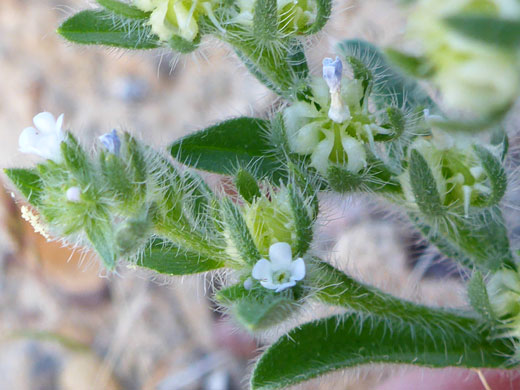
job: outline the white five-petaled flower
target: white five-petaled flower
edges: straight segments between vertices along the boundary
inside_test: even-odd
[[[19,150],[23,153],[35,154],[44,158],[59,162],[61,159],[61,152],[60,147],[61,143],[64,139],[64,133],[62,132],[63,114],[59,116],[57,120],[50,112],[43,112],[36,115],[33,119],[35,127],[29,127],[23,130],[19,138]]]
[[[348,106],[343,101],[341,95],[341,85],[342,71],[343,67],[340,59],[337,56],[334,61],[330,58],[324,58],[323,63],[323,77],[329,88],[331,99],[328,115],[330,119],[337,123],[341,123],[350,118],[350,112]]]
[[[289,244],[284,242],[279,242],[270,246],[269,251],[269,260],[261,259],[254,265],[252,272],[252,277],[260,281],[260,283],[264,288],[275,290],[278,292],[293,286],[305,277],[306,269],[304,260],[300,257],[293,261],[291,248]]]

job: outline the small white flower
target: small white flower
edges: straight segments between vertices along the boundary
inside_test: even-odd
[[[60,147],[61,143],[64,139],[64,135],[61,129],[63,122],[63,114],[59,116],[57,120],[51,113],[43,112],[36,115],[33,119],[35,127],[29,127],[23,130],[19,138],[19,150],[23,153],[35,154],[44,158],[59,162],[61,159],[61,152]]]
[[[75,186],[74,187],[70,187],[66,192],[66,197],[68,201],[76,203],[81,201],[81,190],[79,187]]]
[[[270,246],[269,251],[269,260],[261,259],[254,265],[252,272],[252,277],[260,281],[260,283],[264,288],[275,290],[279,292],[295,285],[297,281],[301,280],[305,277],[306,269],[304,260],[301,257],[293,261],[292,257],[292,253],[290,245],[284,242],[279,242]]]

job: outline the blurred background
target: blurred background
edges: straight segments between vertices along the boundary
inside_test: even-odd
[[[125,267],[116,274],[106,275],[93,255],[64,248],[58,243],[48,243],[20,218],[20,204],[3,175],[0,201],[0,390],[73,390],[94,389],[221,390],[246,389],[250,362],[276,335],[254,338],[237,328],[232,320],[213,310],[210,277],[166,278]],[[0,167],[28,166],[33,160],[17,151],[19,134],[40,110],[65,115],[65,126],[90,146],[100,134],[115,128],[127,130],[158,147],[163,147],[176,138],[220,120],[239,115],[267,113],[275,97],[246,72],[227,48],[213,41],[206,42],[201,52],[180,58],[158,51],[139,53],[73,46],[56,35],[55,30],[63,19],[77,10],[91,6],[86,0],[0,0]],[[365,199],[324,197],[323,223],[320,228],[318,250],[330,253],[331,260],[350,273],[395,294],[431,304],[459,306],[465,303],[457,272],[441,282],[437,279],[454,269],[448,262],[439,263],[414,233],[379,205]],[[395,3],[389,0],[352,1],[338,0],[334,16],[324,33],[310,41],[309,62],[317,75],[323,56],[331,56],[334,43],[344,37],[362,37],[384,45],[398,41],[405,22]],[[303,389],[372,389],[392,373],[392,368],[340,373],[303,385]],[[305,310],[298,322],[310,319]],[[314,308],[314,315],[323,309]]]

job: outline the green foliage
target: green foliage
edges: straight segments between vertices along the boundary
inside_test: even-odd
[[[428,63],[426,58],[422,57],[413,56],[395,49],[387,48],[385,51],[385,53],[390,62],[403,71],[408,74],[414,77],[421,78],[426,78],[432,75],[434,70],[433,71],[432,65]]]
[[[138,259],[136,265],[153,270],[161,274],[174,275],[185,275],[205,272],[221,268],[225,264],[221,261],[183,248],[178,246],[173,243],[163,239],[157,238],[153,238],[145,247]]]
[[[271,147],[267,137],[266,132],[269,122],[265,120],[254,118],[242,117],[225,121],[198,132],[189,135],[173,143],[169,148],[172,156],[188,166],[221,174],[231,174],[239,166],[252,166],[260,177],[267,176],[275,180],[281,178],[283,174],[281,163],[271,152]]]
[[[412,150],[410,156],[409,167],[410,181],[415,199],[415,201],[421,212],[430,217],[437,217],[445,215],[446,211],[442,204],[435,179],[424,157],[416,150]]]
[[[247,171],[243,169],[240,169],[235,176],[234,182],[237,189],[242,198],[249,203],[253,203],[254,199],[261,196],[260,188],[259,187],[256,178]]]
[[[367,168],[359,173],[354,173],[339,165],[331,165],[327,171],[327,179],[330,186],[333,190],[340,193],[359,192],[394,193],[402,191],[400,185],[392,176],[391,170],[381,161],[374,158],[370,160],[370,163]]]
[[[278,13],[277,0],[256,0],[254,5],[253,26],[253,33],[256,39],[261,43],[266,43],[278,39]]]
[[[520,44],[520,20],[510,19],[485,15],[471,14],[466,14],[449,15],[444,19],[444,23],[450,28],[472,39],[495,46],[500,46],[506,48],[517,48]]]
[[[314,221],[312,219],[308,209],[310,206],[306,204],[302,193],[293,185],[288,186],[290,208],[294,217],[294,222],[296,229],[295,235],[296,239],[294,244],[293,253],[294,257],[303,256],[308,251],[312,242]]]
[[[426,323],[421,326],[407,320],[383,318],[376,316],[366,317],[354,313],[341,316],[335,316],[309,323],[293,330],[283,336],[264,353],[256,365],[251,381],[252,390],[282,389],[286,387],[331,371],[371,363],[396,363],[422,365],[430,367],[441,367],[452,366],[476,368],[486,367],[505,368],[510,364],[508,357],[512,352],[512,345],[500,339],[488,340],[485,334],[475,334],[474,329],[480,325],[477,321],[465,317],[437,318],[436,322]]]
[[[184,54],[190,53],[196,50],[199,46],[201,39],[200,33],[193,41],[189,41],[179,36],[175,35],[168,41],[168,45],[176,52]]]
[[[435,103],[419,85],[416,81],[407,77],[391,66],[381,51],[373,45],[363,40],[354,39],[341,41],[337,46],[337,51],[352,64],[355,62],[356,66],[355,72],[366,75],[370,74],[373,80],[372,97],[377,105],[381,107],[385,107],[390,104],[412,110],[417,111],[427,108],[432,109],[436,107]],[[361,72],[361,65],[365,66]]]
[[[481,145],[475,144],[474,146],[474,150],[487,176],[490,183],[491,193],[484,200],[484,204],[487,206],[491,206],[497,204],[503,197],[507,188],[507,176],[501,161],[491,153],[488,149]]]
[[[78,13],[69,18],[58,28],[57,32],[69,41],[80,44],[93,45],[103,45],[131,49],[153,49],[161,46],[158,38],[151,34],[150,27],[145,25],[140,21],[129,19],[124,19],[108,11],[102,10],[86,10]]]
[[[250,41],[246,40],[233,38],[232,36],[224,36],[221,38],[232,45],[237,55],[252,74],[261,82],[277,94],[289,100],[303,99],[307,99],[310,93],[307,84],[309,72],[305,55],[302,44],[296,39],[289,38],[277,42],[277,47],[260,50],[258,44],[254,39]]]
[[[291,290],[287,290],[277,293],[272,290],[260,288],[247,291],[242,284],[237,284],[219,291],[216,296],[217,300],[222,304],[230,308],[236,319],[242,326],[251,331],[259,331],[275,325],[287,319],[290,315],[294,313],[298,307]]]
[[[247,264],[253,266],[261,257],[244,219],[237,206],[228,199],[224,199],[221,208],[223,222],[225,230],[227,231],[229,236],[228,239],[233,248],[232,251],[236,251],[238,256],[237,261],[243,261]]]
[[[315,21],[308,29],[308,30],[304,32],[307,35],[313,34],[319,32],[325,25],[330,17],[332,6],[332,0],[316,0],[317,6],[317,13]]]
[[[467,289],[469,301],[474,309],[478,313],[486,320],[491,323],[494,323],[497,319],[497,318],[492,308],[482,274],[478,270],[474,272],[469,281]]]
[[[148,19],[151,13],[142,11],[135,7],[117,0],[96,0],[98,4],[105,8],[107,10],[117,15],[125,18],[141,20]]]
[[[84,227],[86,235],[92,246],[99,255],[105,267],[109,270],[114,270],[116,265],[117,253],[115,246],[115,241],[113,233],[113,228],[110,222],[106,218],[95,222],[91,221]]]
[[[37,170],[33,169],[12,168],[3,170],[9,178],[31,205],[36,206],[40,205],[40,199],[42,195],[42,185],[40,177]]]

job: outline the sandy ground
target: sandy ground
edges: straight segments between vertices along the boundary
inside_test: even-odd
[[[231,321],[214,313],[210,302],[211,286],[206,278],[165,279],[130,269],[108,276],[101,272],[95,259],[45,241],[21,221],[17,206],[6,191],[2,195],[0,245],[0,390],[30,390],[144,389],[173,390],[190,389],[221,390],[247,388],[248,364],[264,343],[237,329]],[[60,21],[75,10],[87,7],[86,2],[75,0],[0,0],[0,133],[0,167],[29,165],[33,160],[17,152],[18,135],[23,128],[30,125],[33,115],[43,110],[65,114],[66,127],[88,143],[113,127],[126,129],[161,147],[182,135],[231,116],[266,112],[275,97],[246,72],[226,48],[210,42],[196,55],[179,58],[160,52],[133,53],[72,46],[53,33]],[[423,273],[411,272],[409,243],[414,240],[405,229],[398,229],[390,222],[380,223],[380,216],[364,202],[333,198],[327,202],[335,219],[322,229],[324,247],[333,249],[335,262],[360,278],[397,294],[432,303],[459,305],[463,301],[458,281],[447,281],[440,290],[436,281],[420,282]],[[333,44],[343,37],[361,36],[383,44],[395,43],[401,32],[404,20],[391,0],[337,2],[337,14],[322,35],[311,42],[310,65],[316,70],[324,55],[331,55]],[[304,386],[309,389],[372,389],[379,379],[388,375],[391,370],[371,369],[355,375],[333,375]]]

